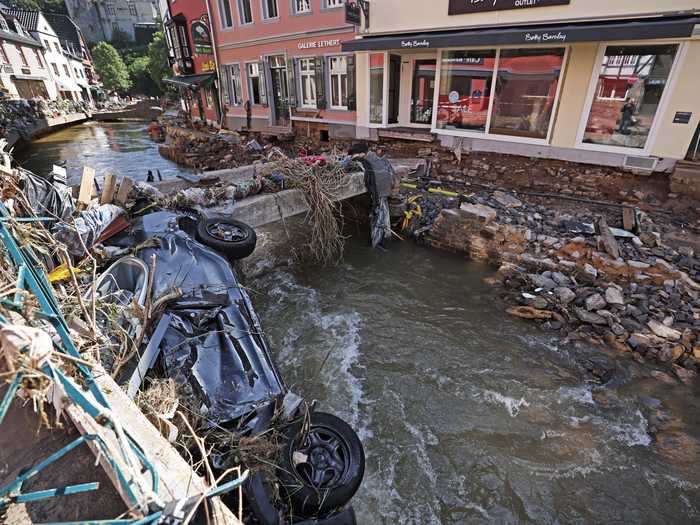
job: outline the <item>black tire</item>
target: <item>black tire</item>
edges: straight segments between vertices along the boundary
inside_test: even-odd
[[[362,444],[356,433],[345,421],[331,414],[316,412],[311,414],[311,425],[307,435],[301,436],[303,421],[295,422],[286,429],[278,471],[278,478],[297,517],[305,518],[323,516],[346,505],[358,490],[363,478],[365,466],[365,457]],[[293,457],[295,452],[303,453],[308,461],[295,464]]]
[[[211,218],[209,219],[202,219],[197,223],[196,237],[201,243],[235,259],[242,259],[249,256],[254,252],[257,241],[257,237],[254,229],[250,226],[240,221],[223,218]],[[222,227],[229,232],[233,232],[232,240],[227,239],[222,236],[216,236],[213,232]]]

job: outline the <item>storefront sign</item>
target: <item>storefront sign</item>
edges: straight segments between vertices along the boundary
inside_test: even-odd
[[[676,112],[673,122],[675,124],[689,124],[692,117],[692,112]]]
[[[298,42],[298,49],[302,50],[307,49],[318,49],[337,46],[341,43],[339,39],[331,39],[329,40],[323,40],[307,42]]]
[[[450,0],[449,7],[449,15],[454,15],[470,13],[507,10],[539,7],[561,5],[569,5],[571,0]]]
[[[442,62],[445,64],[454,64],[477,65],[484,65],[484,57],[454,57],[452,58],[443,58]]]
[[[209,55],[213,54],[210,32],[208,25],[208,18],[205,14],[200,19],[193,22],[191,28],[192,37],[196,55]]]
[[[413,49],[418,48],[431,48],[430,41],[426,39],[422,39],[420,40],[401,40],[401,48],[409,48]]]
[[[568,37],[567,33],[560,31],[556,32],[526,32],[524,35],[524,42],[527,43],[540,44],[538,43],[556,42],[561,43],[566,42]]]
[[[216,67],[214,61],[209,61],[203,62],[201,65],[201,70],[204,72],[211,72],[215,71]]]

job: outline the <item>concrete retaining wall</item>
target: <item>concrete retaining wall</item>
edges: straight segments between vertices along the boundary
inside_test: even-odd
[[[29,142],[34,139],[50,133],[57,130],[70,125],[80,123],[89,120],[91,115],[83,113],[78,113],[58,117],[38,120],[34,127],[26,132],[22,133],[15,131],[11,132],[5,137],[10,147],[12,147],[22,142]]]

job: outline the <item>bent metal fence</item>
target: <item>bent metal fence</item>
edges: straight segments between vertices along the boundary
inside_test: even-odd
[[[15,333],[15,354],[11,356],[7,337],[1,337],[3,345],[0,351],[8,362],[13,358],[23,366],[10,367],[11,377],[8,388],[0,403],[0,430],[11,403],[21,389],[31,389],[32,382],[27,379],[40,373],[55,391],[48,398],[55,401],[57,412],[66,411],[82,433],[80,437],[26,469],[7,485],[0,488],[0,517],[12,503],[23,503],[97,490],[99,482],[84,483],[31,492],[23,489],[24,483],[85,443],[91,447],[131,510],[134,518],[106,520],[98,523],[112,524],[185,523],[191,519],[202,500],[220,495],[239,487],[247,477],[247,473],[204,494],[178,502],[164,502],[158,495],[159,476],[148,459],[148,455],[121,425],[103,394],[98,387],[87,363],[82,358],[71,338],[67,324],[48,280],[31,247],[18,242],[12,226],[17,223],[47,220],[40,218],[13,218],[5,206],[0,202],[0,237],[6,261],[17,277],[14,298],[0,298],[0,332]],[[23,315],[31,305],[33,322],[48,323],[45,330],[13,323],[7,314]],[[60,366],[61,362],[71,362],[72,378]],[[48,337],[47,331],[55,332],[55,337]],[[45,351],[36,351],[43,344]]]

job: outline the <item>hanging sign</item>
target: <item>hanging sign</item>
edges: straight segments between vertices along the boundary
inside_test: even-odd
[[[198,55],[209,55],[213,54],[210,32],[206,15],[203,15],[200,19],[193,22],[191,28],[192,37],[195,49],[195,53]]]
[[[483,12],[508,10],[540,7],[562,5],[569,5],[572,0],[449,0],[449,15],[454,15]]]

